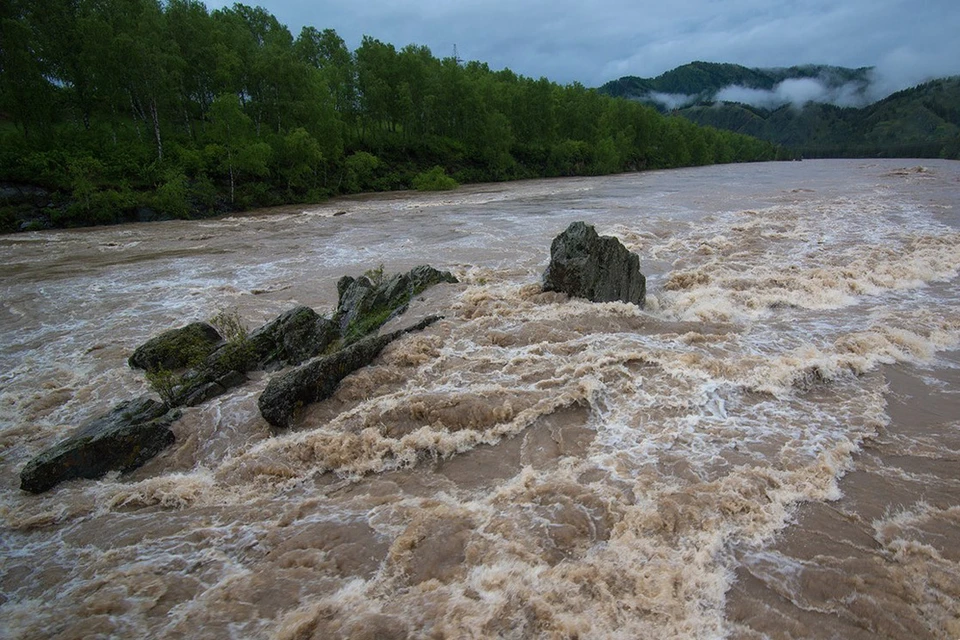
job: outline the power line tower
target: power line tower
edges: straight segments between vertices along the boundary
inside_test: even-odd
[[[457,45],[454,42],[453,49],[453,57],[455,61],[455,62],[458,66],[462,64],[463,60],[459,57]]]

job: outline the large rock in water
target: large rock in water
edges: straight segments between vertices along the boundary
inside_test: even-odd
[[[551,247],[551,259],[543,278],[543,290],[560,292],[598,302],[621,301],[643,306],[645,302],[645,276],[640,272],[638,256],[627,249],[616,238],[609,236],[599,236],[593,226],[582,222],[575,222],[553,240]]]
[[[135,469],[174,442],[174,435],[169,426],[180,416],[178,411],[169,411],[166,406],[146,396],[121,403],[108,412],[82,425],[67,439],[44,451],[27,463],[21,471],[21,489],[35,493],[45,492],[62,481],[78,478],[96,479],[113,470],[124,472]]]
[[[270,370],[301,363],[322,352],[340,336],[335,322],[325,318],[307,306],[298,306],[279,315],[244,338],[224,341],[214,328],[204,323],[196,323],[165,332],[138,347],[130,359],[130,364],[148,370],[189,368],[177,381],[165,401],[174,406],[194,406],[245,382],[245,372],[252,370]]]
[[[329,355],[316,358],[287,372],[275,376],[271,379],[258,401],[261,414],[268,423],[277,428],[286,428],[290,426],[297,411],[306,405],[331,397],[341,381],[349,374],[369,364],[389,343],[407,333],[421,330],[439,320],[441,316],[430,316],[413,326],[384,335],[368,337]]]
[[[457,279],[448,271],[440,271],[427,265],[420,265],[405,273],[398,273],[385,280],[381,272],[370,272],[357,278],[344,276],[337,282],[339,302],[334,318],[346,343],[351,343],[373,332],[393,317],[405,311],[411,299],[433,285],[441,283],[458,283]]]
[[[223,339],[217,330],[208,323],[194,322],[183,327],[163,332],[138,347],[127,361],[130,367],[153,371],[161,369],[173,370],[191,366],[201,361],[216,349]]]
[[[321,353],[333,342],[339,338],[339,334],[336,323],[322,316],[308,306],[298,306],[283,313],[251,334],[250,339],[253,346],[252,368],[269,369],[299,364]]]

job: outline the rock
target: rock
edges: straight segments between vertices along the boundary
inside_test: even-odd
[[[113,469],[125,472],[135,469],[174,442],[174,435],[168,426],[179,417],[179,412],[169,411],[166,406],[147,397],[142,397],[135,400],[122,402],[109,412],[82,425],[67,439],[44,451],[27,463],[20,473],[21,489],[35,493],[46,491],[63,481],[79,478],[97,479]]]
[[[149,340],[137,348],[128,361],[129,366],[150,371],[162,369],[173,370],[192,366],[208,357],[224,340],[212,325],[202,322],[195,322],[182,327],[167,331]]]
[[[321,316],[307,306],[300,306],[285,312],[247,336],[225,341],[213,327],[204,323],[196,323],[160,334],[137,349],[129,361],[131,366],[156,372],[162,369],[172,370],[190,367],[182,376],[175,377],[170,389],[156,389],[170,406],[195,406],[247,381],[246,371],[261,369],[277,369],[292,364],[298,364],[322,352],[339,337],[335,323]]]
[[[642,307],[645,302],[645,278],[639,268],[639,257],[624,247],[616,238],[609,236],[599,236],[593,226],[582,222],[574,222],[562,233],[555,238],[551,246],[551,260],[543,276],[543,290],[560,292],[598,302],[622,301],[632,303]]]
[[[49,205],[51,194],[47,189],[34,185],[4,182],[0,182],[0,205],[11,205],[28,203],[38,208],[42,208]]]
[[[255,363],[255,369],[276,368],[292,364],[299,364],[321,353],[339,337],[336,323],[318,314],[310,307],[300,306],[283,313],[251,334],[250,339],[253,344]]]
[[[186,387],[178,404],[186,406],[196,406],[206,401],[223,393],[232,388],[240,385],[247,381],[247,376],[237,370],[231,370],[216,380],[210,382],[193,384]]]
[[[304,406],[330,397],[336,390],[339,384],[347,375],[369,364],[389,343],[407,333],[421,330],[439,320],[441,316],[431,316],[411,327],[382,336],[368,337],[331,354],[313,359],[298,367],[272,378],[257,402],[261,413],[268,423],[277,428],[286,428],[290,426],[297,411]]]
[[[135,211],[135,222],[152,222],[160,220],[161,218],[157,211],[149,207],[143,206],[138,206]]]
[[[334,318],[346,343],[351,343],[373,332],[393,317],[405,311],[410,300],[429,287],[442,282],[457,283],[457,279],[448,272],[443,272],[426,265],[421,265],[403,274],[398,273],[385,280],[382,270],[372,271],[356,279],[346,275],[337,282],[339,301]]]

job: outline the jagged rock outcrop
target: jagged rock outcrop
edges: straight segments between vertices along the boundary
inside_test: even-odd
[[[598,302],[622,301],[644,306],[646,291],[645,276],[640,272],[638,256],[627,249],[616,238],[609,236],[599,236],[593,226],[582,222],[575,222],[553,240],[551,247],[551,260],[543,276],[543,290],[560,292]]]
[[[120,403],[110,411],[82,425],[71,436],[33,458],[20,472],[21,489],[35,493],[47,491],[60,482],[77,478],[97,479],[113,469],[125,472],[135,469],[174,442],[174,435],[169,426],[179,417],[179,413],[148,397],[140,398]]]
[[[439,282],[457,282],[451,274],[423,266],[389,278],[344,278],[338,284],[341,301],[333,319],[326,319],[305,305],[290,309],[248,335],[235,317],[238,331],[225,337],[208,323],[194,323],[160,334],[137,349],[128,361],[131,367],[145,369],[152,386],[162,396],[163,403],[144,397],[119,403],[113,410],[79,427],[70,437],[37,455],[21,471],[21,489],[39,494],[66,480],[76,478],[98,478],[112,470],[129,471],[140,466],[175,441],[170,426],[181,414],[173,407],[194,406],[245,382],[248,370],[269,370],[306,363],[272,380],[260,400],[261,411],[274,426],[287,426],[298,407],[330,396],[345,376],[373,360],[387,344],[409,331],[421,330],[440,318],[433,315],[414,326],[385,336],[364,338],[397,313],[401,313],[414,295]]]
[[[405,311],[411,299],[431,286],[442,282],[457,283],[457,279],[449,272],[437,270],[427,265],[420,265],[405,273],[398,273],[386,279],[379,270],[365,274],[357,278],[344,276],[337,283],[339,300],[334,319],[346,343],[353,342],[374,331],[393,317]]]
[[[290,426],[297,411],[304,406],[331,397],[341,381],[349,374],[369,364],[391,342],[408,333],[421,330],[439,320],[441,316],[431,316],[413,326],[384,335],[367,337],[329,355],[319,357],[289,371],[273,377],[260,397],[258,403],[261,414],[268,423],[277,428],[286,428]]]
[[[185,326],[163,332],[136,348],[128,360],[129,367],[151,371],[162,369],[173,370],[191,366],[209,356],[224,340],[219,332],[210,324],[203,322],[194,322]]]
[[[305,306],[298,306],[283,313],[250,334],[237,336],[224,341],[213,327],[204,323],[196,323],[160,334],[137,349],[130,360],[131,366],[138,366],[154,373],[162,369],[174,370],[189,367],[182,375],[171,378],[163,399],[172,406],[195,406],[247,381],[245,373],[252,370],[270,370],[300,363],[323,352],[328,346],[339,338],[336,324]],[[212,338],[211,330],[219,339],[213,347],[202,340],[205,336]]]
[[[298,306],[281,314],[276,318],[253,332],[250,336],[253,351],[251,368],[270,370],[301,363],[319,354],[340,337],[336,323],[322,316],[308,306]]]

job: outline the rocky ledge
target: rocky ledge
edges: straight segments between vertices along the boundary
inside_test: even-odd
[[[175,441],[170,426],[181,414],[146,396],[137,399],[120,403],[111,411],[84,424],[71,436],[32,459],[20,472],[21,489],[35,493],[45,492],[63,481],[79,478],[98,479],[111,470],[130,471],[137,468]]]
[[[71,436],[34,457],[21,471],[21,489],[37,493],[46,491],[60,482],[76,478],[98,478],[113,470],[124,472],[137,468],[175,441],[170,425],[181,416],[177,407],[194,406],[246,382],[249,370],[271,371],[307,363],[271,381],[260,406],[272,424],[288,426],[295,408],[331,395],[345,375],[370,363],[389,342],[411,331],[421,330],[440,318],[431,317],[410,328],[383,336],[372,335],[388,320],[404,312],[412,298],[434,284],[457,281],[454,275],[421,265],[406,273],[384,276],[381,267],[356,278],[344,277],[338,283],[339,302],[332,318],[327,318],[304,306],[295,307],[248,334],[236,316],[228,317],[219,331],[211,324],[197,322],[161,333],[136,349],[128,362],[131,367],[143,369],[162,402],[145,397],[119,403],[112,410],[82,425]]]

